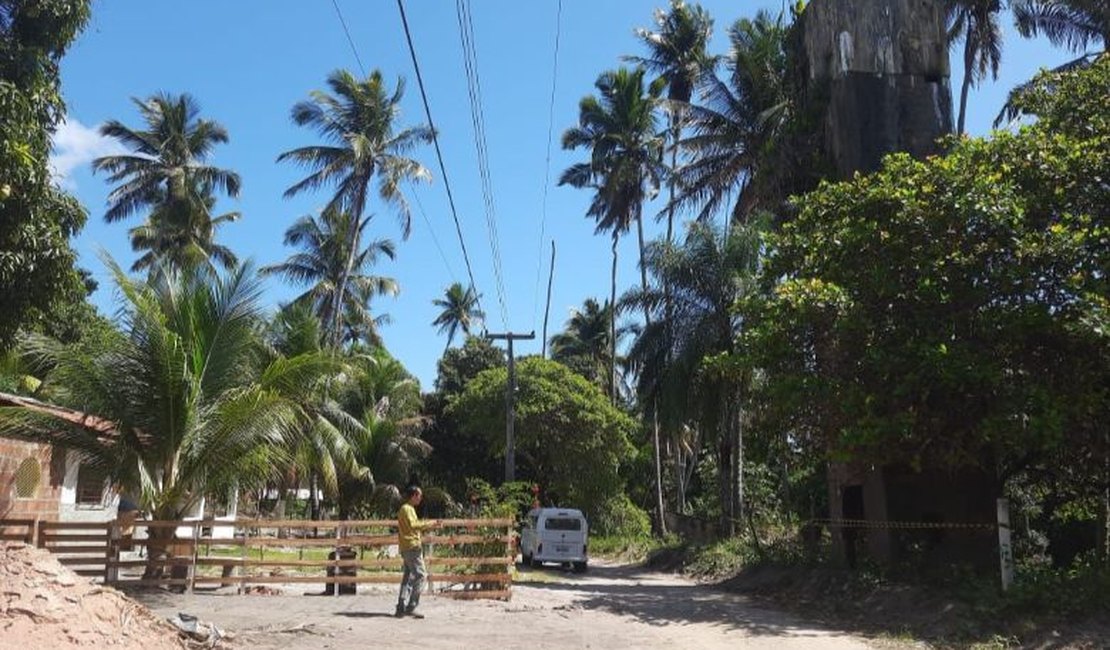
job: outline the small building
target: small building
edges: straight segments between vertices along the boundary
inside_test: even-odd
[[[67,522],[88,522],[109,521],[116,518],[119,498],[109,487],[103,473],[88,465],[81,463],[77,454],[60,450],[49,445],[0,438],[0,518],[13,519],[36,519]]]
[[[82,462],[78,452],[63,450],[55,446],[0,437],[0,519],[36,519],[65,522],[105,522],[115,520],[119,513],[120,495],[108,483],[106,474],[95,466]],[[96,417],[22,396],[0,393],[0,406],[23,408],[56,416],[105,435],[114,435],[113,424]],[[203,535],[219,538],[233,538],[237,498],[237,492],[229,496],[226,507],[206,507],[209,500],[202,497],[183,519],[187,521],[210,519],[230,523],[226,526],[205,527]],[[178,531],[179,536],[192,536],[192,526],[183,526]]]

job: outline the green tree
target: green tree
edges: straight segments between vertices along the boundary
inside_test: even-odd
[[[0,350],[8,350],[20,328],[39,326],[55,320],[56,312],[84,301],[84,287],[75,265],[76,256],[68,241],[84,226],[86,213],[76,200],[52,185],[48,164],[52,134],[65,115],[59,80],[59,62],[90,16],[88,0],[6,0],[0,3]]]
[[[461,395],[469,383],[483,371],[507,367],[505,350],[493,345],[488,339],[470,336],[462,346],[448,349],[438,363],[434,392],[424,397],[424,414],[429,422],[423,437],[436,451],[427,459],[427,470],[437,485],[441,485],[454,494],[463,494],[469,478],[478,478],[490,482],[501,481],[503,464],[498,463],[487,446],[484,433],[461,430],[460,421],[448,411],[448,406]]]
[[[367,208],[371,183],[377,180],[377,194],[384,204],[394,206],[400,218],[403,235],[406,239],[411,229],[410,211],[400,188],[402,182],[430,179],[429,170],[407,156],[418,144],[431,141],[432,131],[426,126],[399,129],[398,119],[405,84],[401,79],[391,93],[379,70],[373,70],[365,80],[359,80],[346,70],[338,70],[329,75],[327,82],[332,92],[312,91],[310,100],[298,103],[291,109],[294,124],[314,128],[327,144],[300,147],[280,154],[278,162],[288,160],[312,171],[309,175],[286,190],[285,196],[292,197],[306,191],[335,186],[335,191],[324,208],[324,213],[349,214],[361,225]],[[344,297],[361,248],[362,226],[347,230],[345,265],[339,275],[325,327],[331,345],[337,346],[342,338],[341,323]]]
[[[483,311],[478,308],[479,296],[472,286],[464,289],[461,283],[456,282],[447,288],[443,298],[434,299],[433,304],[442,310],[433,322],[432,326],[438,326],[440,335],[446,333],[448,338],[445,350],[449,348],[457,332],[461,328],[465,336],[470,337],[473,328],[481,327],[485,316]]]
[[[576,371],[607,392],[612,393],[614,376],[608,374],[607,370],[613,366],[610,355],[614,347],[610,341],[610,323],[613,318],[613,310],[610,304],[600,305],[596,299],[587,298],[580,309],[573,309],[562,331],[552,336],[550,340],[551,358]],[[617,345],[633,330],[631,326],[621,325],[616,328]]]
[[[1084,52],[1090,44],[1100,45],[1104,52],[1110,40],[1110,7],[1098,0],[1012,0],[1012,6],[1019,32],[1026,37],[1046,36],[1055,46],[1064,47],[1074,52]]]
[[[617,246],[620,236],[636,224],[641,258],[644,248],[642,217],[643,203],[656,194],[664,170],[661,163],[662,143],[656,125],[656,112],[663,85],[658,81],[645,88],[643,68],[630,70],[622,68],[599,75],[595,85],[599,94],[584,97],[579,104],[579,125],[563,132],[562,143],[564,149],[586,148],[589,152],[591,161],[574,164],[563,172],[558,184],[590,189],[595,192],[586,216],[596,220],[596,233],[609,232],[612,238],[611,304],[616,304]],[[610,352],[611,400],[616,401],[616,320],[614,312],[610,319]],[[646,286],[646,276],[641,268],[641,284]]]
[[[51,411],[44,413],[18,408],[0,408],[0,435],[49,443],[79,452],[87,463],[103,467],[112,482],[138,498],[141,509],[155,519],[181,519],[202,496],[260,484],[282,467],[308,416],[300,406],[302,396],[312,393],[321,376],[336,371],[334,361],[318,354],[304,354],[261,363],[258,342],[261,285],[248,268],[240,267],[219,278],[198,270],[158,272],[149,285],[137,283],[111,264],[123,302],[121,312],[123,335],[104,342],[103,347],[38,345],[36,352],[46,357],[53,368],[45,378],[42,395],[53,403],[78,409],[89,417],[70,421]],[[173,529],[150,531],[156,539],[173,535]]]
[[[330,344],[336,341],[366,339],[373,343],[381,343],[376,327],[383,323],[382,316],[374,317],[369,308],[371,300],[380,295],[398,295],[399,288],[395,279],[368,273],[382,255],[394,259],[395,245],[389,239],[371,240],[350,259],[348,246],[351,241],[362,242],[362,233],[369,224],[370,219],[355,220],[350,212],[336,212],[328,209],[318,217],[307,215],[300,218],[285,232],[284,245],[299,247],[302,251],[292,254],[285,262],[263,267],[262,274],[279,275],[298,284],[310,286],[294,301],[310,304],[323,327],[324,340]],[[337,304],[344,310],[337,322],[334,310]],[[338,325],[342,330],[337,334],[330,332],[329,328]]]
[[[1056,72],[1065,71],[1088,66],[1100,55],[1105,53],[1110,42],[1110,8],[1099,0],[1010,0],[1019,32],[1023,37],[1034,38],[1044,34],[1054,46],[1065,48],[1080,55],[1075,59],[1055,68]],[[1014,89],[994,122],[996,127],[1006,120],[1013,120],[1022,114],[1016,103],[1016,98],[1031,87],[1032,82],[1025,82]],[[1102,47],[1091,52],[1087,47],[1092,44]]]
[[[104,216],[108,223],[120,221],[144,210],[150,210],[146,223],[130,232],[134,250],[149,252],[133,267],[137,269],[153,267],[156,260],[182,267],[203,263],[212,258],[228,269],[237,262],[229,249],[214,244],[214,231],[220,224],[236,220],[240,214],[234,212],[212,217],[216,191],[234,198],[238,196],[241,184],[239,174],[207,164],[215,145],[228,142],[228,132],[218,122],[199,118],[200,106],[191,95],[158,93],[144,100],[131,98],[141,115],[145,128],[133,129],[116,120],[110,120],[101,126],[100,132],[130,149],[132,153],[100,157],[93,161],[93,171],[108,173],[108,182],[116,184],[108,196],[109,206]]]
[[[656,32],[637,27],[635,34],[648,51],[646,56],[626,57],[654,74],[666,84],[668,103],[666,107],[670,117],[669,133],[672,171],[678,167],[677,159],[686,109],[699,82],[712,71],[716,61],[706,50],[713,31],[713,19],[699,4],[688,5],[682,0],[671,0],[670,11],[655,10]],[[667,241],[673,241],[673,230],[675,179],[672,174],[668,183],[671,205],[667,212]]]
[[[753,225],[733,224],[728,235],[716,231],[710,224],[693,224],[683,245],[654,242],[649,248],[644,264],[655,281],[647,290],[630,290],[621,301],[628,308],[648,307],[659,312],[632,345],[628,356],[638,371],[637,391],[640,403],[656,403],[668,430],[682,433],[686,425],[696,426],[694,441],[686,441],[687,453],[677,453],[675,467],[679,506],[683,507],[695,460],[703,442],[713,443],[718,474],[718,493],[723,527],[731,530],[744,511],[743,475],[744,423],[750,380],[747,375],[723,372],[712,360],[733,353],[741,322],[733,306],[755,292],[760,248],[759,229]],[[673,303],[667,314],[663,286],[669,286]]]
[[[724,58],[724,80],[712,73],[704,78],[701,103],[689,106],[689,135],[679,145],[688,152],[689,161],[674,171],[681,193],[668,206],[695,210],[699,220],[709,220],[723,208],[727,210],[731,221],[745,221],[759,209],[775,209],[768,199],[779,197],[775,182],[780,169],[774,154],[794,108],[789,84],[788,45],[789,27],[781,15],[774,17],[761,9],[753,20],[740,19],[729,28],[730,51]]]
[[[146,251],[132,264],[131,271],[149,271],[159,264],[167,264],[179,268],[212,262],[229,269],[237,263],[237,258],[231,249],[215,242],[216,232],[220,226],[236,221],[242,216],[237,212],[230,212],[216,216],[210,216],[217,198],[194,187],[188,194],[188,200],[156,207],[144,223],[129,230],[129,236],[133,251]]]
[[[595,385],[556,362],[530,356],[518,362],[517,433],[518,472],[523,479],[538,482],[548,499],[563,505],[580,507],[592,518],[606,501],[620,494],[623,488],[619,467],[631,459],[635,451],[628,439],[637,426],[630,417],[611,405]],[[507,380],[507,369],[497,368],[481,372],[450,406],[449,411],[462,425],[464,431],[484,436],[487,444],[499,455],[504,456],[504,397]]]
[[[800,215],[772,240],[774,251],[764,275],[772,291],[743,308],[748,334],[744,349],[766,378],[764,402],[796,445],[866,462],[938,467],[981,466],[996,473],[999,489],[1023,472],[1076,470],[1089,494],[1106,488],[1107,443],[1101,415],[1110,401],[1110,347],[1107,343],[1110,251],[1107,175],[1110,171],[1110,116],[1104,103],[1110,82],[1110,59],[1102,58],[1089,69],[1042,75],[1019,99],[1019,108],[1038,119],[1016,133],[996,132],[991,138],[954,141],[948,155],[917,162],[904,155],[889,156],[879,173],[823,187],[800,200]]]
[[[964,135],[968,93],[971,86],[976,85],[990,74],[997,81],[1002,55],[1003,32],[997,16],[1003,9],[1002,0],[955,0],[946,6],[949,43],[954,45],[959,39],[963,39],[963,61],[964,73],[960,95],[957,125],[957,134]]]

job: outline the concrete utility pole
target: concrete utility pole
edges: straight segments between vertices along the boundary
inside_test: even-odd
[[[514,433],[516,380],[515,375],[515,361],[513,347],[513,340],[531,340],[536,337],[533,331],[527,334],[507,332],[501,334],[487,333],[486,337],[490,340],[506,340],[508,356],[508,380],[506,392],[506,444],[505,467],[505,482],[515,481],[515,446]]]

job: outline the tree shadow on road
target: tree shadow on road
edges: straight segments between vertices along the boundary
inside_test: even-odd
[[[651,573],[639,566],[593,566],[587,574],[555,574],[554,580],[531,583],[528,587],[542,590],[578,592],[571,606],[603,611],[622,616],[629,616],[649,625],[696,624],[720,627],[724,631],[739,631],[755,636],[825,637],[840,632],[784,612],[759,606],[746,596],[729,592],[712,586],[669,580],[669,576]]]

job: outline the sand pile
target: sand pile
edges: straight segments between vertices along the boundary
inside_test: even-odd
[[[94,584],[63,566],[48,552],[21,544],[6,543],[0,546],[0,650],[18,649],[22,650],[82,647],[97,648],[104,647],[140,650],[177,650],[184,647],[175,628],[143,606],[114,589]]]

